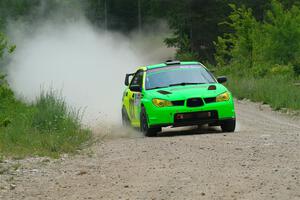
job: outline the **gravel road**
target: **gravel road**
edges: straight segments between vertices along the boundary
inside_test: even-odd
[[[168,130],[159,137],[153,138],[146,138],[136,135],[131,137],[100,140],[89,148],[84,150],[75,156],[65,156],[56,160],[45,158],[31,158],[18,161],[1,161],[0,166],[0,199],[119,199],[214,199],[244,199],[263,200],[274,199],[283,200],[287,199],[292,200],[300,199],[300,119],[273,111],[267,106],[246,101],[240,101],[236,103],[238,118],[238,129],[236,133],[224,134],[218,129],[206,128],[200,129],[173,131]]]

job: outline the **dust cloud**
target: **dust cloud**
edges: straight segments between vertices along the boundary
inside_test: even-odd
[[[169,33],[167,26],[163,23],[159,23],[155,25],[154,32],[150,28],[142,33],[134,32],[126,36],[115,32],[108,32],[94,28],[84,17],[77,20],[66,22],[60,22],[50,20],[35,24],[22,26],[18,23],[11,23],[8,32],[13,42],[17,45],[17,49],[11,57],[10,63],[7,68],[9,83],[18,96],[29,102],[34,101],[41,91],[51,88],[61,92],[70,106],[79,109],[84,110],[84,117],[83,122],[88,125],[96,126],[97,127],[101,124],[108,124],[119,125],[121,120],[120,114],[122,93],[125,87],[124,82],[125,73],[134,72],[137,66],[150,64],[162,61],[171,58],[174,54],[174,50],[165,48],[163,40]]]

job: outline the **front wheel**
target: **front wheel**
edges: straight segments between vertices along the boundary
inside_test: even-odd
[[[226,120],[222,122],[221,123],[221,128],[223,132],[233,132],[235,131],[236,123],[236,119],[228,119],[230,120]]]
[[[145,136],[149,137],[153,137],[157,136],[157,133],[161,131],[161,128],[149,128],[148,124],[148,120],[146,111],[144,107],[142,107],[141,112],[140,118],[140,122],[141,132],[143,132]]]

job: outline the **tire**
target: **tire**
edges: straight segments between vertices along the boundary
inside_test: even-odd
[[[236,123],[236,119],[229,119],[231,120],[226,120],[222,122],[221,123],[221,128],[223,132],[233,132],[235,131]]]
[[[144,107],[141,108],[140,121],[140,125],[141,123],[140,127],[141,127],[140,129],[146,137],[153,137],[157,136],[157,133],[161,131],[161,128],[149,128],[148,125],[148,120],[146,111]]]
[[[127,113],[125,108],[123,106],[122,111],[122,125],[125,127],[130,127],[131,124]]]

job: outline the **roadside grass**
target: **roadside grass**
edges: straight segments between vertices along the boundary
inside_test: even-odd
[[[64,99],[62,98],[54,91],[44,92],[37,99],[35,103],[28,105],[14,98],[12,94],[4,94],[0,92],[0,156],[11,156],[17,158],[21,158],[27,156],[42,156],[59,157],[60,154],[65,153],[74,153],[85,143],[91,138],[91,131],[81,126],[81,112],[68,108]]]
[[[294,77],[282,76],[273,76],[261,78],[247,77],[240,77],[231,75],[227,84],[228,87],[231,91],[235,97],[241,99],[246,98],[256,102],[262,102],[271,106],[274,110],[278,110],[284,108],[296,110],[300,110],[300,86],[295,85],[296,80]]]

